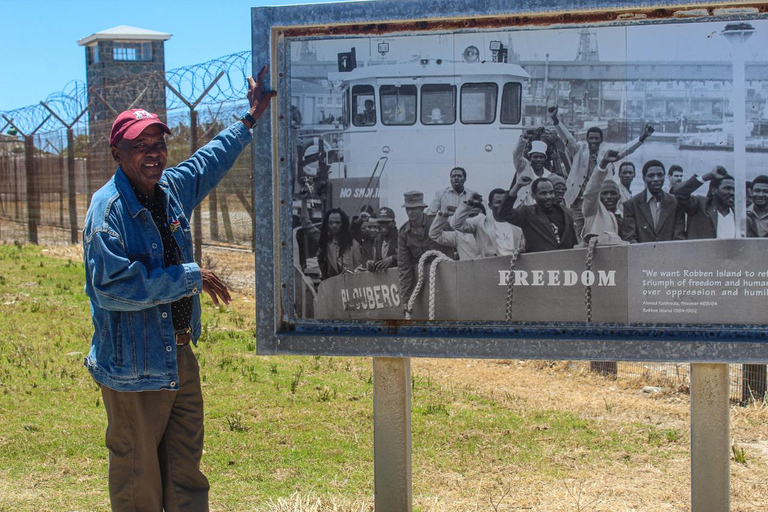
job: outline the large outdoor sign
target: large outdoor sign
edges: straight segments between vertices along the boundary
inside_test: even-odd
[[[271,122],[258,125],[254,147],[258,352],[408,357],[415,356],[739,362],[768,361],[765,330],[768,299],[768,118],[768,24],[762,4],[743,3],[564,1],[521,2],[503,9],[496,2],[404,2],[390,1],[263,8],[253,9],[254,70],[269,61],[272,84],[279,92]]]

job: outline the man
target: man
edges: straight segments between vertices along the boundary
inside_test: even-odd
[[[513,207],[517,199],[517,194],[520,188],[529,184],[527,177],[522,177],[510,190],[500,206],[498,218],[522,228],[528,253],[572,248],[578,242],[574,226],[573,216],[569,210],[556,202],[552,183],[546,178],[540,178],[530,183],[531,190],[536,201],[536,205],[524,205],[517,208]]]
[[[398,235],[397,259],[399,271],[400,289],[403,304],[406,308],[417,281],[417,265],[422,255],[429,250],[440,250],[447,255],[453,254],[453,249],[438,244],[428,237],[429,230],[434,219],[433,216],[426,215],[425,210],[427,206],[423,201],[423,193],[419,191],[409,191],[404,194],[405,203],[401,206],[406,209],[408,220],[399,230]]]
[[[747,210],[747,237],[766,237],[768,234],[768,176],[764,175],[758,175],[752,182],[752,203]]]
[[[683,178],[684,170],[680,165],[675,164],[670,166],[667,175],[668,187],[669,192],[677,185],[683,182]]]
[[[242,119],[223,131],[186,161],[164,171],[168,151],[163,137],[171,131],[156,115],[137,108],[122,113],[115,119],[110,136],[111,155],[118,165],[114,177],[93,196],[83,231],[86,291],[90,299],[95,332],[85,364],[100,387],[108,419],[106,442],[109,451],[109,488],[112,510],[208,510],[208,481],[199,469],[203,446],[203,406],[198,365],[189,342],[196,343],[201,331],[199,293],[207,292],[215,304],[231,302],[227,287],[210,269],[200,268],[193,259],[189,220],[193,210],[229,170],[251,139],[250,130],[276,93],[263,90],[261,83],[267,69],[265,65],[255,81],[248,77],[249,110]]]
[[[686,236],[687,240],[700,239],[727,239],[736,238],[737,234],[736,225],[736,216],[734,211],[735,187],[735,181],[722,166],[716,166],[713,170],[700,177],[695,174],[690,178],[672,189],[679,203],[680,207],[687,215],[687,223]],[[701,186],[709,181],[709,190],[706,196],[691,194]]]
[[[447,206],[458,207],[459,204],[472,196],[473,191],[465,187],[467,176],[466,170],[461,167],[454,167],[450,172],[450,186],[441,191],[437,191],[434,198],[425,212],[427,216],[435,216],[439,212],[447,212]]]
[[[565,204],[564,197],[567,190],[566,180],[557,174],[552,173],[547,177],[553,185],[555,195],[556,203],[562,206],[566,205]]]
[[[561,125],[557,114],[558,110],[556,106],[549,109],[550,116],[558,135],[566,146],[566,150],[571,160],[571,168],[566,181],[568,189],[565,196],[565,206],[572,210],[577,233],[580,233],[583,227],[583,215],[581,209],[584,189],[596,165],[603,158],[600,149],[603,139],[603,134],[601,129],[597,127],[592,127],[587,130],[587,142],[580,142],[575,139],[572,134]],[[639,138],[629,142],[618,154],[618,160],[624,159],[638,149],[654,131],[653,127],[648,123]]]
[[[682,221],[677,212],[677,201],[674,195],[662,191],[665,178],[665,168],[662,162],[655,160],[650,160],[643,165],[642,174],[646,187],[643,191],[633,197],[624,204],[622,235],[622,239],[631,243],[637,243],[667,241],[675,239],[682,239]]]
[[[466,233],[453,229],[449,225],[449,220],[453,217],[458,208],[449,205],[446,212],[438,212],[430,227],[429,236],[432,240],[439,244],[456,249],[459,260],[472,260],[480,258],[476,241],[472,234]],[[472,218],[477,216],[483,212],[481,204],[480,207],[474,207],[470,208],[469,217]]]
[[[382,272],[398,265],[397,255],[398,241],[398,233],[395,222],[395,213],[391,208],[385,207],[381,207],[375,220],[377,225],[378,234],[374,241],[373,248],[373,258],[367,263],[367,271]]]
[[[623,204],[632,197],[631,188],[632,183],[636,175],[635,165],[629,161],[624,161],[619,166],[618,174],[619,180],[619,187],[620,195],[619,204],[616,210],[623,214]]]
[[[516,170],[515,181],[524,176],[530,179],[530,182],[540,177],[549,178],[552,173],[544,167],[547,160],[547,144],[540,140],[536,140],[530,141],[536,132],[528,131],[521,135],[513,152],[513,160]],[[532,205],[536,202],[532,196],[529,184],[521,188],[518,193],[518,198],[515,207],[522,205]],[[527,160],[523,155],[525,149],[530,142],[530,149]]]
[[[594,171],[585,188],[582,207],[584,216],[584,226],[581,238],[586,243],[592,236],[597,236],[598,243],[605,244],[619,244],[623,243],[620,236],[620,231],[623,220],[620,214],[616,211],[620,196],[619,184],[612,179],[608,179],[608,168],[615,160],[618,154],[615,150],[608,150],[598,166]]]
[[[375,241],[379,233],[378,224],[374,218],[368,218],[368,220],[364,221],[360,230],[360,238],[358,242],[360,246],[360,260],[363,269],[367,269],[369,263],[373,261],[375,249]]]
[[[491,191],[488,197],[488,204],[491,214],[471,216],[472,209],[482,207],[482,196],[476,193],[466,204],[461,204],[456,211],[454,223],[457,231],[468,234],[474,238],[479,257],[483,258],[512,255],[516,251],[522,253],[525,249],[525,240],[522,229],[499,219],[500,208],[508,192],[500,188]]]

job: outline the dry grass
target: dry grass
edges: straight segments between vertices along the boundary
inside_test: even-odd
[[[680,392],[682,388],[648,376],[614,380],[590,374],[585,364],[572,362],[442,359],[413,359],[412,370],[415,382],[429,381],[432,386],[455,393],[467,393],[490,400],[523,416],[535,410],[569,413],[580,420],[589,421],[607,436],[617,430],[647,438],[648,450],[626,451],[619,447],[596,459],[578,451],[558,453],[545,461],[520,462],[520,446],[496,444],[483,432],[455,427],[453,403],[444,404],[451,413],[434,418],[455,431],[454,446],[485,436],[472,463],[456,459],[456,465],[448,468],[420,455],[427,440],[414,433],[414,509],[421,511],[588,511],[593,512],[636,511],[690,511],[690,416],[688,396]],[[768,502],[768,406],[762,403],[731,408],[731,438],[746,454],[746,464],[731,463],[731,510],[738,512],[764,511]],[[314,494],[309,484],[289,497],[253,506],[250,510],[285,512],[333,511],[356,512],[372,510],[373,500],[355,501]],[[206,248],[214,261],[224,261],[230,287],[239,292],[234,307],[253,312],[253,256],[249,253],[237,253]],[[79,247],[49,247],[44,254],[80,261]],[[666,385],[663,393],[643,394],[642,388],[648,385]],[[546,435],[551,427],[546,419],[538,420],[535,428]],[[541,466],[556,468],[549,474],[542,474]],[[414,407],[419,403],[418,386],[414,392]],[[449,452],[455,447],[447,445],[439,448]]]

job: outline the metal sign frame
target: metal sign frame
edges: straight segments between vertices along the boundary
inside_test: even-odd
[[[712,18],[720,21],[765,19],[765,4],[750,2],[707,2],[705,7],[696,0],[619,2],[604,0],[548,0],[507,4],[494,1],[460,1],[410,2],[384,1],[255,8],[252,12],[254,75],[263,63],[270,63],[268,79],[280,95],[270,111],[271,121],[257,124],[253,146],[257,337],[259,354],[298,354],[387,357],[447,357],[705,362],[768,362],[768,344],[764,324],[638,324],[570,322],[489,322],[402,320],[322,320],[297,318],[293,309],[292,228],[292,186],[289,148],[290,90],[290,41],[310,37],[359,37],[370,35],[499,29],[521,29],[534,26],[615,25],[681,23]]]

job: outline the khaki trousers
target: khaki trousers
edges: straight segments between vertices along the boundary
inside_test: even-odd
[[[208,481],[199,469],[203,448],[203,404],[198,364],[190,345],[177,346],[179,391],[166,390],[135,392],[119,392],[100,385],[108,419],[106,445],[109,450],[109,492],[113,511],[169,512],[174,511],[208,511]]]

